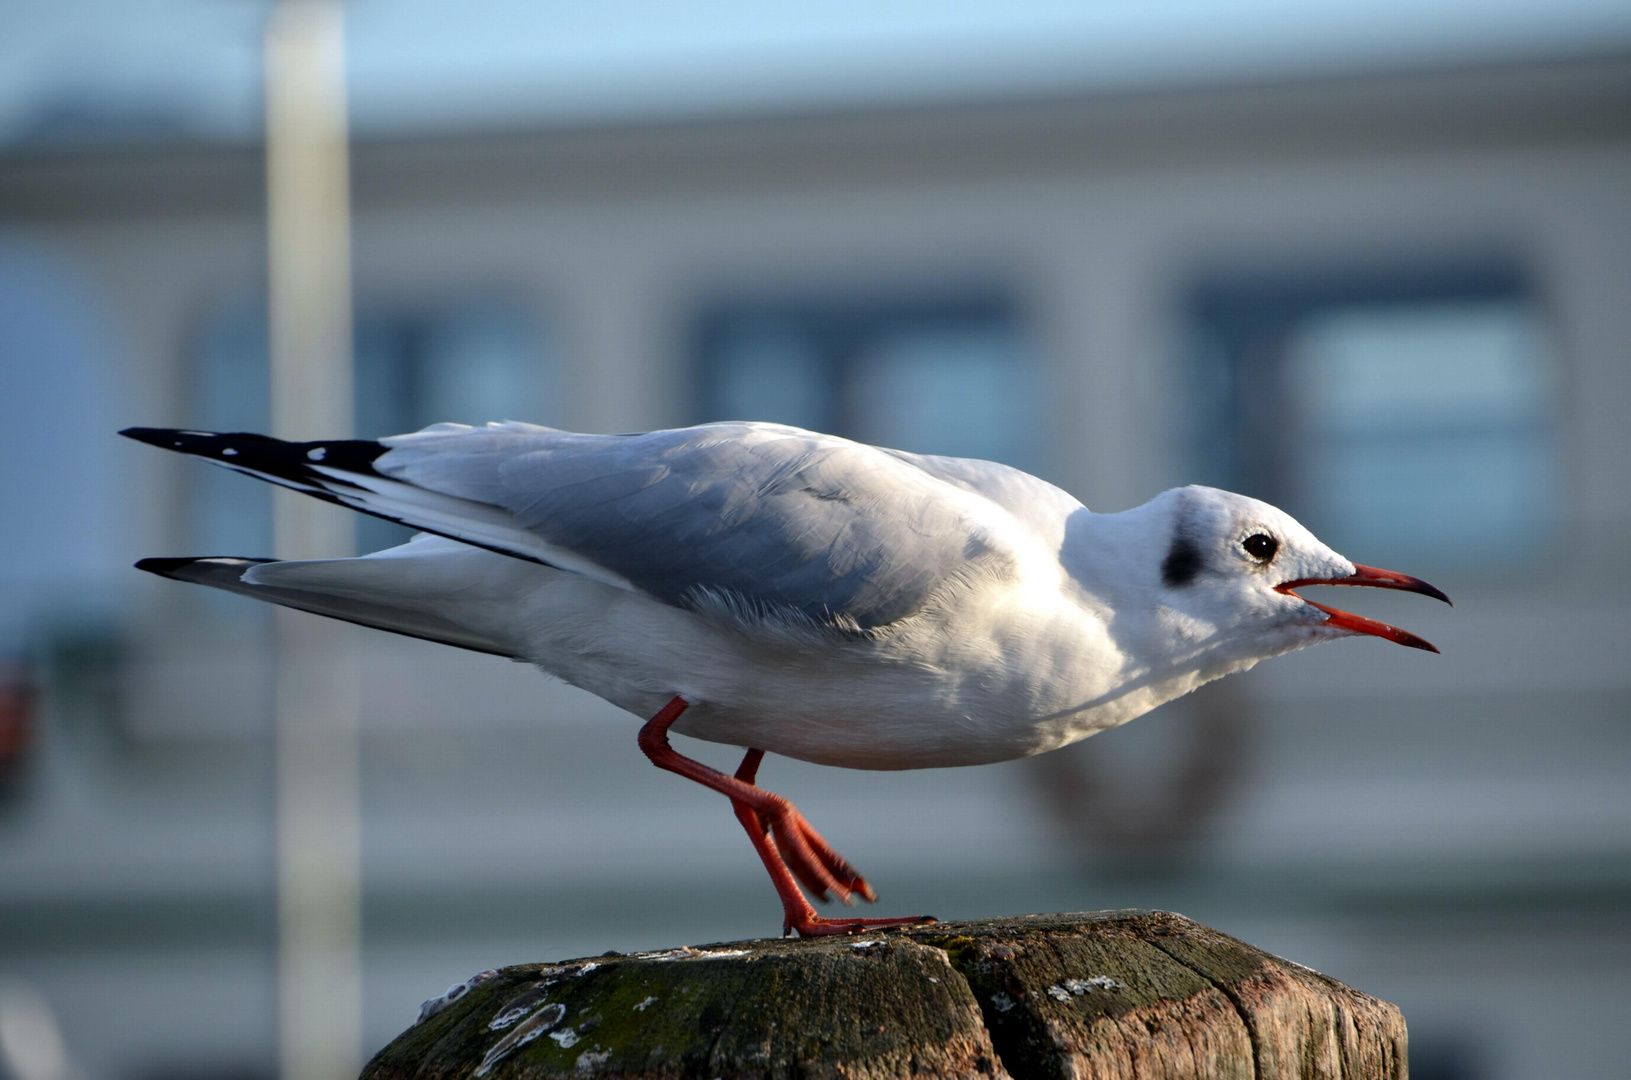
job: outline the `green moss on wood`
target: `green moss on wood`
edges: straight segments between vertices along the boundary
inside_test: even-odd
[[[1090,1077],[1403,1077],[1405,1029],[1396,1009],[1183,918],[1163,913],[1112,912],[1091,915],[1041,916],[928,926],[853,938],[806,941],[774,940],[504,969],[408,1031],[370,1062],[363,1080],[428,1080],[473,1076],[486,1063],[486,1080],[629,1077],[695,1080],[933,1077],[1080,1080]],[[507,1008],[526,1019],[495,1029],[492,1024]]]

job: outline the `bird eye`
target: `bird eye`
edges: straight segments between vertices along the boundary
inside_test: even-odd
[[[1242,543],[1244,550],[1254,559],[1265,562],[1273,558],[1279,548],[1279,542],[1272,536],[1262,533],[1256,533],[1246,538]]]

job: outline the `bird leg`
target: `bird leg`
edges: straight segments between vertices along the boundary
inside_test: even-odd
[[[736,813],[772,879],[784,907],[784,933],[796,931],[801,937],[853,933],[872,927],[914,925],[934,921],[928,916],[882,919],[827,919],[818,916],[798,887],[802,881],[818,899],[826,899],[829,891],[849,905],[855,893],[872,902],[876,895],[862,876],[829,846],[788,800],[753,784],[763,751],[749,750],[734,778],[677,753],[669,743],[667,731],[689,705],[677,695],[640,730],[638,744],[654,765],[696,781],[729,797]]]
[[[781,856],[755,810],[745,802],[732,798],[733,808],[771,877],[784,906],[784,935],[795,931],[802,937],[825,936],[859,932],[868,928],[927,924],[935,921],[932,916],[876,918],[831,919],[819,916],[799,889],[791,869]],[[761,749],[749,749],[735,775],[736,780],[752,785],[764,753]],[[847,868],[847,864],[828,847],[800,815],[799,820],[807,831],[806,839]],[[875,895],[863,879],[856,876],[852,879],[859,887],[855,890],[870,901],[875,900]],[[818,884],[801,877],[817,896],[824,896]]]

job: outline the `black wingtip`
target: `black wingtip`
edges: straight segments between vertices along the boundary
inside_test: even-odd
[[[168,578],[175,579],[182,577],[182,572],[188,568],[200,563],[229,563],[246,567],[276,561],[271,559],[231,557],[152,557],[139,560],[134,564],[134,568]]]
[[[130,427],[118,431],[119,435],[144,443],[168,449],[180,449],[183,437],[195,438],[201,436],[209,436],[213,433],[160,428]]]
[[[218,433],[194,430],[134,427],[121,430],[120,435],[154,446],[203,458],[216,464],[247,472],[327,498],[325,490],[334,484],[349,483],[335,473],[373,474],[373,461],[386,452],[387,447],[374,440],[336,440],[305,442],[291,442],[258,433],[244,432]],[[324,466],[325,476],[315,472],[318,465]]]
[[[163,557],[150,557],[141,559],[134,564],[134,568],[161,576],[169,577],[175,569],[194,560],[187,558]]]
[[[137,441],[162,448],[207,457],[236,456],[238,452],[233,445],[245,445],[265,449],[294,445],[266,435],[246,432],[220,433],[186,429],[132,427],[121,430],[119,434]]]

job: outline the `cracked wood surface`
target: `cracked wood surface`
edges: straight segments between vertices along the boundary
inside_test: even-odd
[[[1406,1076],[1406,1025],[1395,1007],[1177,915],[1159,912],[1106,912],[945,923],[847,938],[795,941],[775,939],[548,964],[520,965],[482,973],[427,1004],[419,1021],[368,1063],[362,1080],[565,1080],[740,1080],[880,1080],[893,1077],[1040,1080],[1219,1078],[1401,1080]]]

